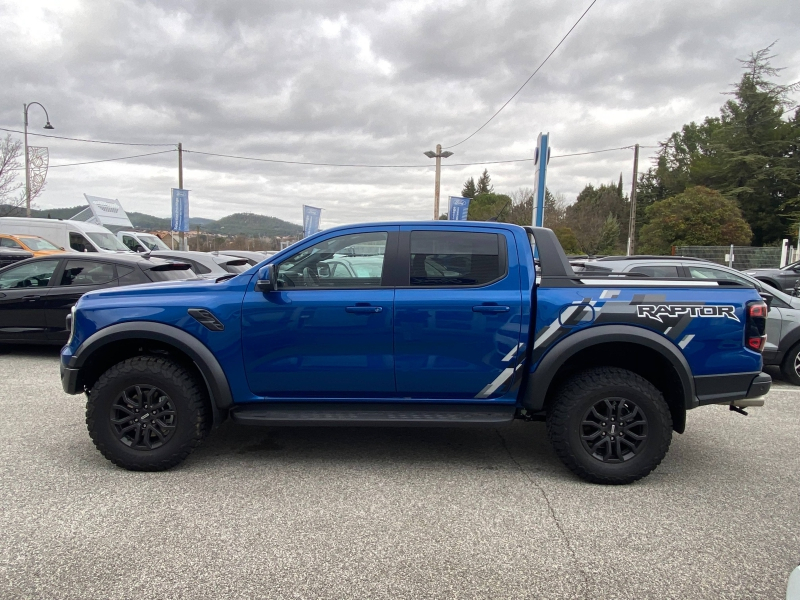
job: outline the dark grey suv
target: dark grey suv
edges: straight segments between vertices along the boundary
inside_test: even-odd
[[[715,263],[687,257],[639,257],[635,256],[629,257],[618,256],[582,261],[576,266],[589,270],[596,269],[620,272],[634,272],[655,278],[680,278],[733,280],[755,286],[759,291],[772,296],[767,322],[767,340],[763,353],[764,364],[780,366],[786,378],[796,385],[800,385],[800,298],[793,297],[758,279],[754,276]]]

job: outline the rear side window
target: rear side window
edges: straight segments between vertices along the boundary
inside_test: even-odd
[[[110,264],[90,261],[78,260],[69,260],[66,264],[60,283],[61,286],[100,285],[108,283],[116,279],[114,266]]]
[[[630,272],[644,275],[655,278],[676,278],[680,276],[677,266],[661,265],[642,265],[633,267]]]
[[[22,246],[15,241],[9,238],[4,238],[0,237],[0,247],[10,248],[17,249],[22,249]]]
[[[410,235],[410,286],[441,287],[483,285],[500,279],[505,273],[504,254],[501,250],[501,236],[497,234],[462,232],[428,231],[412,231]]]
[[[186,262],[182,265],[175,265],[182,268],[174,268],[170,265],[165,265],[146,270],[146,274],[151,281],[162,281],[179,280],[192,279],[196,278],[196,275],[192,269],[185,268]]]
[[[709,267],[689,266],[688,267],[691,277],[695,279],[710,279],[729,280],[738,282],[748,286],[753,286],[745,277],[741,277],[723,270]]]

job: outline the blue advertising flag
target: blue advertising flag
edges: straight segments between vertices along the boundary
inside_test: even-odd
[[[449,202],[448,219],[451,220],[462,221],[466,221],[468,216],[468,211],[471,198],[465,197],[459,197],[449,196]]]
[[[172,208],[171,231],[187,232],[190,230],[189,219],[189,200],[188,196],[189,190],[172,188],[171,202]]]
[[[303,205],[303,237],[307,237],[319,231],[321,213],[322,209],[310,206]]]

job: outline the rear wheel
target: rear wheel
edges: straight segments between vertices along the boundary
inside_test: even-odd
[[[604,367],[588,370],[571,377],[558,392],[547,414],[547,429],[550,440],[557,454],[567,467],[587,481],[605,484],[626,484],[644,477],[656,468],[668,451],[672,434],[672,422],[669,409],[660,392],[649,382],[635,373],[619,368]]]
[[[207,432],[210,420],[205,391],[194,376],[182,366],[165,358],[140,356],[128,359],[112,367],[102,375],[92,389],[87,403],[86,422],[91,438],[103,456],[118,466],[131,470],[155,471],[168,469],[182,462],[200,443]]]
[[[798,343],[787,352],[785,357],[781,366],[781,370],[786,379],[795,385],[800,385],[800,343]]]

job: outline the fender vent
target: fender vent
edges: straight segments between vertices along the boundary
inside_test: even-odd
[[[224,325],[209,311],[205,309],[198,309],[194,308],[188,310],[188,314],[209,330],[214,331],[224,331]]]

